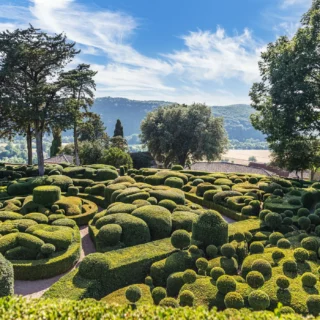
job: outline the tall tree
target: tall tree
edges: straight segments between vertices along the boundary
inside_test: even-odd
[[[57,155],[59,151],[62,146],[62,134],[61,136],[62,131],[60,127],[53,127],[52,130],[53,138],[52,143],[50,149],[50,157],[56,156]]]
[[[123,127],[120,120],[118,118],[115,126],[114,135],[114,137],[119,136],[124,137],[123,128]]]
[[[83,117],[83,111],[88,113],[88,108],[92,106],[94,99],[94,92],[96,88],[95,83],[93,78],[97,72],[90,70],[90,65],[86,64],[80,64],[76,69],[66,72],[61,75],[61,79],[65,85],[64,92],[67,98],[68,103],[72,118],[73,126],[74,146],[74,150],[75,164],[78,165],[80,164],[79,154],[78,137],[78,127]]]
[[[160,107],[148,113],[146,117],[141,124],[141,140],[148,148],[154,158],[158,161],[163,162],[166,168],[173,163],[178,163],[184,166],[187,162],[191,162],[204,159],[211,161],[219,158],[223,152],[227,150],[228,141],[222,118],[214,118],[211,112],[211,108],[202,104],[184,105],[174,104],[170,106]]]
[[[98,114],[91,112],[87,112],[83,114],[83,119],[81,123],[79,124],[79,128],[78,133],[79,141],[94,141],[100,139],[107,141],[108,140],[108,136],[106,132],[106,128],[99,114]]]
[[[128,143],[126,139],[120,136],[115,136],[110,139],[110,143],[112,148],[116,148],[120,149],[125,152],[128,152]]]
[[[2,84],[7,89],[8,99],[12,94],[13,102],[19,101],[19,92],[21,92],[21,86],[25,85],[27,93],[21,93],[21,99],[23,103],[14,103],[10,104],[11,114],[16,116],[12,118],[13,121],[22,119],[33,128],[36,141],[39,175],[44,175],[43,137],[44,133],[49,130],[54,125],[66,126],[68,111],[63,102],[62,104],[60,94],[64,84],[59,75],[67,64],[72,60],[75,55],[79,53],[74,47],[75,43],[67,42],[67,37],[63,34],[48,35],[48,34],[31,26],[24,30],[18,29],[14,31],[5,31],[0,34],[0,53],[1,55],[0,66],[1,79],[5,80]],[[9,92],[8,88],[13,88],[13,92]]]

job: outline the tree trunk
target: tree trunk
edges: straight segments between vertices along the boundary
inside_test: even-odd
[[[301,172],[301,180],[303,180],[303,169]]]
[[[315,177],[316,170],[312,169],[310,171],[310,180],[313,181],[314,179],[314,175]]]
[[[43,136],[43,131],[38,129],[35,130],[36,145],[38,162],[39,175],[42,176],[44,175],[44,164],[43,147],[43,140],[42,142]]]
[[[28,160],[28,165],[32,165],[32,159],[33,161],[32,156],[32,134],[31,129],[29,124],[27,131],[26,140],[27,144]]]
[[[74,128],[74,151],[75,163],[77,166],[80,165],[79,153],[78,146],[77,128],[77,125],[75,121]]]

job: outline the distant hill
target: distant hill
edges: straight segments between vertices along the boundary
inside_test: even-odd
[[[121,98],[103,97],[105,98],[96,98],[92,111],[100,114],[106,126],[109,135],[113,135],[114,127],[117,119],[120,119],[123,125],[125,136],[128,136],[140,133],[140,123],[148,112],[159,106],[171,104],[170,102],[162,101],[146,101],[132,100]],[[247,105],[232,105],[228,106],[212,106],[214,116],[219,117],[223,117],[225,122],[225,126],[229,136],[229,139],[236,139],[240,141],[243,141],[251,138],[260,140],[264,140],[263,135],[252,127],[249,117],[253,112],[252,106]]]

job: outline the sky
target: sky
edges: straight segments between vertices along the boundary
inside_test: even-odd
[[[285,35],[292,37],[299,26],[301,16],[311,5],[312,0],[148,0],[0,0],[0,31],[24,28],[30,23],[35,27],[50,33],[65,33],[70,41],[75,41],[81,52],[67,68],[74,68],[80,63],[89,63],[92,69],[98,71],[95,79],[97,86],[96,97],[110,96],[141,100],[157,100],[184,103],[200,102],[210,105],[222,105],[250,103],[248,94],[253,82],[259,81],[258,61],[261,53],[269,43],[275,41],[278,36]]]

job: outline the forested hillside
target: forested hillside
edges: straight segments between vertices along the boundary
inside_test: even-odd
[[[134,134],[139,134],[140,130],[140,122],[145,116],[147,112],[159,106],[169,104],[171,102],[159,101],[145,101],[131,100],[123,98],[104,97],[106,98],[96,98],[92,111],[100,114],[107,128],[108,134],[113,134],[114,126],[117,119],[120,119],[124,127],[124,133],[126,137]],[[229,106],[213,106],[213,114],[218,117],[223,117],[225,121],[225,126],[230,140],[236,139],[240,141],[243,141],[247,139],[253,139],[264,140],[263,134],[252,127],[249,117],[253,110],[249,105],[233,105]]]

